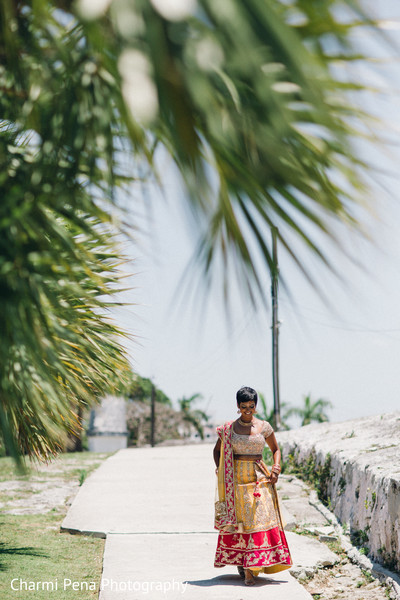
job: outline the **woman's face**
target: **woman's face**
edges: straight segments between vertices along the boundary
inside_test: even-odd
[[[254,401],[251,401],[247,402],[241,402],[238,406],[241,412],[241,416],[245,416],[248,420],[249,416],[252,416],[256,411],[256,405]]]

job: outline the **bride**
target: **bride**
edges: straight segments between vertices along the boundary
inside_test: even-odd
[[[256,391],[249,387],[242,387],[236,395],[239,418],[217,427],[218,439],[214,449],[214,458],[218,480],[218,492],[215,507],[215,527],[219,532],[214,566],[236,565],[245,585],[254,585],[256,576],[261,572],[273,573],[288,569],[293,565],[283,528],[275,486],[281,470],[280,464],[281,454],[271,425],[267,422],[255,418],[258,397]],[[266,442],[273,453],[273,465],[270,472],[262,459],[262,453]]]

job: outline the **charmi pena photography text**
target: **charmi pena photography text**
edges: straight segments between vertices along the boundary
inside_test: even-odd
[[[61,580],[57,579],[46,581],[41,581],[27,580],[20,578],[13,578],[10,582],[10,587],[12,591],[42,591],[51,592],[59,590],[88,591],[96,591],[98,586],[100,590],[109,590],[118,592],[127,591],[133,591],[147,593],[154,591],[161,591],[166,594],[170,592],[180,592],[183,594],[186,590],[187,583],[175,580],[169,581],[141,581],[131,580],[121,581],[103,578],[100,585],[93,581],[75,581],[69,578],[65,578]]]

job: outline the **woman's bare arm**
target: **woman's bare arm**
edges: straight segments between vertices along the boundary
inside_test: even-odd
[[[265,439],[273,455],[273,464],[280,466],[281,458],[281,453],[274,433],[273,433]],[[278,479],[278,474],[271,470],[270,481],[272,483],[276,483]]]
[[[221,441],[222,440],[218,439],[215,445],[213,452],[213,456],[216,467],[220,466],[219,465],[220,455],[221,445]]]

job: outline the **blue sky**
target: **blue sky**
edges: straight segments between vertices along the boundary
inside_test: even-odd
[[[357,67],[353,76],[388,88],[387,94],[363,95],[362,105],[385,121],[385,135],[397,144],[385,149],[368,144],[358,145],[358,152],[373,165],[390,171],[391,175],[371,176],[369,204],[372,211],[363,219],[371,240],[367,242],[356,235],[342,232],[342,246],[361,266],[356,266],[340,251],[332,249],[330,254],[344,281],[340,281],[309,255],[305,260],[331,302],[328,308],[284,254],[280,252],[280,268],[290,285],[294,301],[280,289],[280,366],[281,400],[299,406],[305,394],[329,399],[335,407],[328,413],[332,422],[397,410],[399,406],[400,374],[400,208],[399,204],[400,122],[398,103],[400,68],[396,61],[385,64],[375,64],[367,69]],[[142,230],[134,244],[126,245],[125,250],[134,260],[131,264],[133,290],[124,294],[123,300],[136,304],[116,311],[118,322],[136,337],[127,347],[133,367],[141,375],[149,377],[174,400],[181,396],[201,392],[205,400],[198,405],[208,410],[216,423],[235,417],[235,392],[241,385],[250,385],[266,395],[268,406],[272,405],[271,348],[270,311],[260,309],[256,311],[238,301],[237,289],[233,288],[231,324],[227,325],[221,294],[216,287],[206,293],[207,307],[204,311],[204,298],[195,287],[192,294],[176,295],[183,271],[192,255],[195,237],[182,209],[184,192],[173,167],[166,156],[160,160],[163,177],[163,193],[150,183],[146,189],[151,201],[151,212],[145,210],[140,190],[133,190],[135,213],[133,217]],[[388,60],[393,52],[373,36],[359,33],[359,43],[376,56]],[[387,2],[379,15],[383,18],[399,17],[400,10],[394,2]],[[386,29],[392,36],[399,30]],[[266,275],[266,287],[269,291],[270,282]]]

